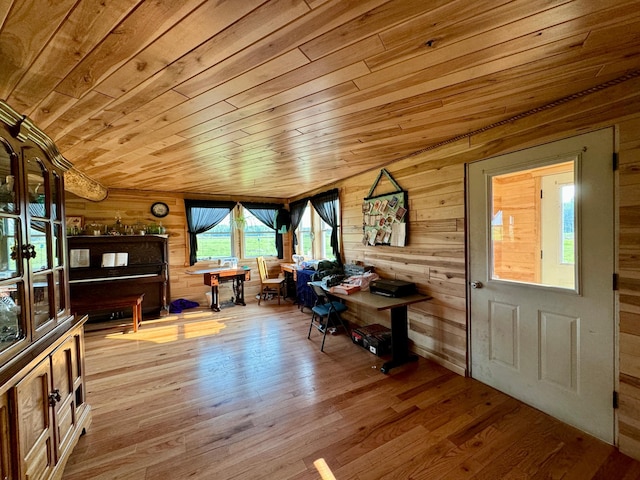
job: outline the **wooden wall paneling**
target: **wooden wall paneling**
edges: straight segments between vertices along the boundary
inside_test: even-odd
[[[640,187],[640,128],[640,115],[619,124],[619,190],[618,194],[619,216],[618,248],[620,285],[619,304],[620,339],[619,343],[620,361],[620,373],[619,443],[622,451],[636,458],[640,458],[640,357],[638,347],[640,336],[640,240],[640,196],[636,195]]]

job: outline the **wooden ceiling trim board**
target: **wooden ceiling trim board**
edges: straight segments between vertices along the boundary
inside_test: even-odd
[[[31,112],[30,118],[41,128],[45,130],[62,115],[76,104],[77,100],[69,96],[60,94],[54,91],[51,91],[44,100],[41,101]]]
[[[316,105],[329,103],[328,99],[339,98],[358,91],[357,87],[350,81],[344,84],[338,85],[313,95],[306,97],[281,105],[276,106],[264,111],[265,107],[261,104],[247,106],[206,122],[188,130],[180,133],[186,137],[192,137],[213,129],[221,127],[238,122],[237,128],[244,128],[254,123],[260,123],[279,116],[287,115],[293,112]]]
[[[326,33],[317,36],[300,47],[303,52],[311,59],[315,60],[342,48],[346,45],[359,41],[369,36],[373,33],[378,33],[413,17],[424,13],[427,9],[432,10],[445,4],[450,0],[432,0],[428,3],[422,2],[409,2],[401,0],[392,0],[370,10],[360,16],[342,24]]]
[[[422,45],[429,40],[435,40],[438,45],[443,41],[450,43],[453,38],[463,39],[493,28],[502,24],[511,22],[515,18],[527,16],[542,9],[545,4],[557,4],[556,0],[544,0],[536,2],[529,2],[525,0],[498,0],[493,3],[490,13],[482,2],[469,2],[465,0],[454,0],[383,31],[379,35],[387,51],[398,53],[399,47],[412,50],[416,42]],[[384,54],[373,57],[371,66],[373,71],[385,63],[384,58],[390,56]]]
[[[156,150],[153,154],[156,158],[170,161],[182,158],[187,158],[191,155],[198,154],[199,152],[208,150],[211,146],[207,139],[203,139],[196,137],[189,139],[185,139],[181,137],[182,141],[174,145]],[[249,134],[241,130],[237,130],[218,137],[218,141],[223,144],[229,142],[237,142]]]
[[[11,7],[0,32],[0,82],[0,98],[6,99],[31,66],[33,62],[44,48],[66,17],[77,0],[62,0],[57,2],[40,5],[35,3],[20,1],[11,3]]]
[[[110,147],[113,154],[117,156],[127,154],[139,148],[144,147],[146,143],[158,141],[164,136],[177,135],[184,138],[180,131],[193,125],[197,125],[206,119],[219,116],[234,110],[235,108],[225,102],[220,102],[188,116],[180,118],[172,122],[167,113],[153,119],[137,126],[126,135],[115,138],[102,145]]]
[[[294,139],[303,135],[300,131],[293,129],[288,129],[276,128],[275,130],[271,130],[250,135],[245,132],[245,136],[235,140],[233,142],[239,146],[247,146],[251,145],[255,148],[261,148],[267,145],[276,144],[280,142],[289,142]]]
[[[103,0],[92,0],[77,3],[65,21],[33,63],[28,71],[22,78],[7,100],[10,103],[33,118],[38,106],[44,99],[75,67],[109,32],[114,24],[119,23],[135,6],[130,1],[122,0],[112,2],[107,5]],[[52,69],[50,64],[55,64],[56,68]]]
[[[482,38],[488,38],[488,45],[496,45],[498,38],[495,42],[489,39],[497,33],[492,28],[511,22],[516,14],[512,9],[497,5],[489,14],[473,16],[460,21],[457,13],[450,17],[458,20],[447,29],[449,22],[434,23],[432,29],[428,28],[411,38],[406,38],[404,43],[389,47],[385,41],[385,31],[381,35],[387,49],[384,53],[369,58],[367,62],[371,69],[375,72],[401,64],[410,67],[412,59],[416,59],[418,63],[415,68],[420,69],[437,62],[446,61],[446,54],[443,58],[443,49],[447,49],[452,52],[467,51],[467,48],[477,51],[482,49]],[[524,2],[528,7],[518,14],[527,14],[533,11],[539,11],[538,2]],[[438,51],[439,58],[433,56]],[[510,2],[507,7],[512,6],[514,2]],[[482,37],[476,42],[475,37]],[[458,56],[457,52],[449,55]],[[469,2],[465,2],[468,8]]]
[[[468,80],[462,79],[458,82],[448,82],[455,85],[459,85],[463,83],[470,81]],[[422,88],[422,91],[426,91],[431,92],[436,91],[439,89]],[[331,112],[332,116],[338,116],[337,112],[335,110]],[[363,114],[366,110],[361,110],[354,112],[356,113]],[[375,110],[380,105],[375,105],[369,108]],[[404,97],[396,101],[402,101],[406,100]],[[423,97],[427,94],[423,93],[422,92],[421,96]],[[299,125],[295,126],[300,129]],[[406,96],[410,98],[410,94]],[[360,94],[361,97],[364,94]],[[384,103],[388,103],[388,100]],[[340,118],[344,118],[341,115]],[[572,44],[572,42],[569,43]]]
[[[255,86],[229,99],[230,103],[240,107],[263,99],[269,96],[282,92],[318,78],[364,60],[366,56],[372,53],[385,50],[378,36],[372,36],[335,52],[290,72],[284,73],[264,83]]]
[[[640,84],[640,70],[636,70],[623,77],[596,86],[557,100],[547,105],[543,108],[533,110],[536,114],[536,119],[542,119],[543,124],[545,118],[549,117],[549,122],[561,120],[566,117],[572,117],[578,112],[582,112],[586,115],[590,111],[602,109],[609,110],[614,107],[606,99],[616,98],[615,108],[620,110],[623,117],[624,112],[632,109],[636,102],[634,88],[638,88]],[[525,112],[519,115],[519,121],[507,121],[499,130],[510,138],[519,135],[526,131],[528,122],[526,118],[530,115],[530,112]],[[488,143],[496,139],[496,133],[490,128],[471,136],[471,144]],[[571,102],[572,110],[559,112],[553,106],[562,104]],[[595,117],[595,113],[588,114]]]
[[[336,117],[332,116],[331,111],[300,119],[294,118],[286,126],[290,128],[294,128],[306,134],[317,132],[324,134],[336,133],[348,128],[370,124],[376,124],[380,122],[391,121],[405,115],[411,116],[417,112],[435,110],[444,106],[440,99],[426,99],[422,96],[415,96],[408,99],[404,99],[368,109]],[[259,132],[263,124],[259,124],[246,129],[249,132]]]
[[[358,16],[377,5],[387,0],[348,1],[344,0],[337,4],[324,6],[309,13],[295,22],[292,22],[269,35],[252,45],[250,49],[244,50],[190,79],[183,82],[175,89],[188,96],[193,96],[201,93],[221,82],[220,78],[229,81],[235,76],[245,71],[249,65],[259,65],[293,48],[297,48],[300,44],[316,35],[332,28],[351,18]],[[221,67],[234,73],[234,69],[223,64],[230,62],[236,65],[234,74],[223,74],[219,71]]]
[[[525,32],[527,24],[523,22],[523,31],[515,32],[511,36],[512,28],[507,35],[496,38],[497,34],[490,32],[447,46],[431,49],[426,53],[410,60],[377,71],[357,80],[356,84],[363,90],[369,88],[418,73],[422,75],[433,76],[439,76],[452,73],[530,50],[570,38],[578,39],[582,36],[584,42],[590,30],[586,29],[575,35],[575,29],[568,25],[564,24],[540,30]]]
[[[139,108],[111,122],[108,129],[99,132],[92,136],[92,140],[102,143],[106,143],[116,138],[120,135],[122,130],[126,130],[130,133],[135,133],[135,129],[140,125],[145,124],[149,118],[157,118],[174,107],[184,103],[187,99],[182,95],[172,90],[171,89]]]
[[[302,66],[309,64],[308,58],[302,54],[299,49],[293,49],[237,76],[233,80],[220,84],[193,98],[195,100],[200,98],[204,99],[208,102],[226,100],[229,104],[239,107],[234,98],[239,95],[282,75],[298,70]],[[253,102],[258,101],[260,98],[254,98]],[[181,91],[178,87],[175,91]]]
[[[117,98],[158,72],[181,58],[227,28],[237,22],[257,8],[264,4],[267,0],[248,0],[240,2],[204,2],[156,40],[134,56],[100,84],[96,86],[96,90],[107,95]]]
[[[108,35],[86,56],[85,56],[55,89],[59,92],[79,99],[123,64],[159,37],[174,24],[199,5],[204,0],[186,0],[182,2],[142,2]]]
[[[118,99],[119,108],[125,105],[127,109],[133,109],[169,89],[176,87],[192,77],[232,55],[238,51],[246,48],[268,34],[271,29],[280,29],[288,23],[293,21],[308,11],[308,7],[300,0],[273,0],[252,12],[217,35],[160,71],[154,74]],[[282,50],[279,54],[291,50],[291,46]],[[185,94],[184,90],[176,90],[180,93]],[[244,68],[249,68],[245,63]]]
[[[92,115],[102,110],[105,105],[109,103],[112,99],[97,92],[91,91],[80,100],[76,102],[67,110],[60,113],[54,123],[48,126],[46,130],[47,134],[57,143],[62,137],[75,128],[83,124]],[[68,98],[73,98],[68,96],[64,96]]]
[[[241,107],[237,105],[238,109],[237,112],[242,112],[245,107],[251,110],[257,110],[256,113],[260,113],[306,98],[319,95],[323,92],[327,92],[330,88],[345,84],[370,72],[368,68],[364,62],[358,62],[291,88],[263,99]],[[232,104],[232,99],[227,99],[227,101]]]

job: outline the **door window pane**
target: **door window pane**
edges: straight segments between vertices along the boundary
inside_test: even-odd
[[[563,288],[576,289],[575,269],[577,245],[574,185],[576,159],[566,160],[560,163],[498,175],[491,176],[491,217],[490,221],[491,279],[530,283]]]

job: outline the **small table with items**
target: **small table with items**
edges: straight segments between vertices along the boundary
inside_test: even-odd
[[[389,297],[371,293],[368,291],[358,291],[348,295],[328,292],[330,295],[338,298],[344,301],[348,304],[350,302],[367,307],[373,308],[379,311],[390,310],[391,326],[392,359],[384,363],[381,368],[381,372],[387,374],[390,369],[418,359],[417,355],[410,353],[409,349],[408,334],[408,305],[430,300],[430,296],[422,294],[413,294],[401,297]],[[322,282],[316,282],[321,285],[328,291],[329,291]]]
[[[244,282],[250,280],[250,267],[234,268],[223,267],[221,268],[214,268],[188,271],[189,274],[203,274],[204,278],[204,285],[210,286],[212,296],[211,309],[217,312],[220,311],[219,290],[219,282],[233,282],[234,304],[245,306],[244,293]]]

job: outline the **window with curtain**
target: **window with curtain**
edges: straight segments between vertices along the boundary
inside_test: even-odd
[[[267,226],[250,211],[243,207],[244,224],[243,233],[244,242],[243,240],[244,251],[243,258],[251,258],[261,256],[276,256],[278,252],[276,246],[276,230]]]
[[[341,263],[339,243],[339,217],[340,219],[339,192],[337,188],[329,191],[318,194],[310,198],[311,204],[322,220],[327,224],[330,229],[329,236],[329,241],[330,249],[327,247],[322,247],[325,253],[332,252],[335,260]],[[321,226],[320,232],[322,235],[323,231]]]
[[[331,242],[333,235],[334,228],[326,222],[323,219],[315,208],[307,198],[304,202],[304,206],[291,204],[292,218],[298,220],[294,224],[298,227],[294,230],[295,236],[295,253],[303,255],[308,259],[320,259],[335,260],[336,258]],[[334,199],[328,208],[339,212],[339,201]],[[336,224],[339,217],[336,212]],[[294,215],[295,210],[298,214]]]
[[[199,238],[200,235],[213,229],[226,219],[236,204],[233,202],[222,202],[202,200],[193,200],[185,199],[185,208],[189,238],[190,252],[189,257],[191,265],[195,264],[198,259],[218,256],[213,254],[206,254],[199,247],[199,240],[206,244],[209,242],[204,238]],[[229,234],[228,242],[229,248],[232,252],[232,238]],[[220,249],[226,248],[221,245],[225,242],[220,242]],[[225,226],[220,226],[220,234],[223,230]],[[220,256],[230,256],[221,254]]]
[[[233,256],[233,232],[231,226],[231,221],[232,213],[228,213],[220,223],[206,231],[197,235],[198,246],[197,261],[208,260],[225,257]]]
[[[313,240],[312,217],[312,208],[306,208],[302,216],[296,233],[298,245],[297,246],[296,253],[300,255],[304,255],[304,257],[309,259],[314,258],[313,249]]]

